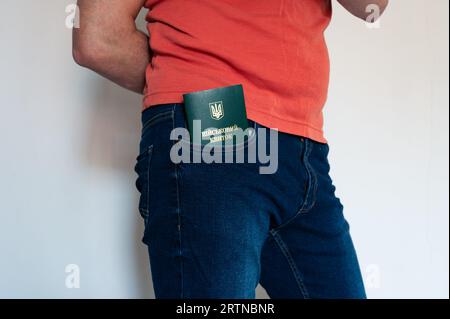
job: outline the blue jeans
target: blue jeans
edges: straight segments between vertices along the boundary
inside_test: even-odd
[[[358,261],[349,231],[349,226],[343,215],[343,207],[335,194],[335,188],[329,175],[328,145],[288,134],[279,133],[278,171],[270,176],[258,173],[261,163],[225,164],[188,163],[174,164],[170,157],[170,151],[175,142],[168,137],[174,128],[186,126],[182,104],[166,104],[147,109],[142,115],[143,125],[142,137],[136,171],[139,177],[136,183],[140,193],[139,210],[145,222],[144,243],[148,245],[155,294],[158,299],[255,299],[255,289],[259,283],[265,288],[272,299],[347,298],[358,299],[366,297]],[[261,128],[259,124],[249,121],[254,128]]]

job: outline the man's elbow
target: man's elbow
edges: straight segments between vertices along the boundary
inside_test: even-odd
[[[74,44],[72,48],[72,55],[74,60],[78,65],[82,66],[86,66],[87,62],[87,55],[84,49],[83,49],[79,46]]]
[[[100,63],[106,59],[107,51],[99,44],[100,42],[93,39],[77,37],[74,37],[72,49],[72,55],[75,62],[79,65],[86,68],[93,69],[97,68]]]

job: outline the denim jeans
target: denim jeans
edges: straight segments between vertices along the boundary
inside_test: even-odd
[[[278,170],[273,175],[264,175],[259,172],[260,162],[239,164],[173,163],[170,157],[171,148],[176,142],[169,139],[172,129],[186,126],[182,104],[166,104],[145,109],[142,116],[143,126],[139,157],[135,168],[139,176],[136,184],[140,193],[139,210],[145,222],[143,242],[148,245],[155,294],[157,299],[255,299],[255,289],[260,283],[273,299],[341,299],[345,298],[362,299],[366,297],[358,261],[340,200],[335,196],[335,188],[329,175],[328,146],[305,138],[282,133],[278,137]],[[257,129],[263,126],[250,121],[251,125]],[[262,138],[257,130],[256,139]]]

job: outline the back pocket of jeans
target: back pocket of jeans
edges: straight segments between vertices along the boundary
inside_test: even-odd
[[[140,194],[139,205],[139,211],[142,217],[147,220],[150,214],[149,210],[150,196],[150,178],[151,164],[153,152],[153,145],[149,145],[137,158],[137,162],[135,168],[138,177],[136,181],[136,187]]]

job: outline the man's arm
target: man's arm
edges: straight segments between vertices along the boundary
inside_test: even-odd
[[[350,12],[354,15],[366,21],[367,17],[373,12],[367,12],[367,8],[371,5],[377,5],[380,10],[380,16],[384,12],[390,0],[338,0],[338,2]],[[374,20],[369,22],[375,22]]]
[[[78,64],[88,68],[127,89],[142,94],[145,86],[145,70],[150,60],[150,52],[147,35],[137,29],[135,21],[146,0],[78,0],[80,16],[80,28],[73,30],[73,57]]]

